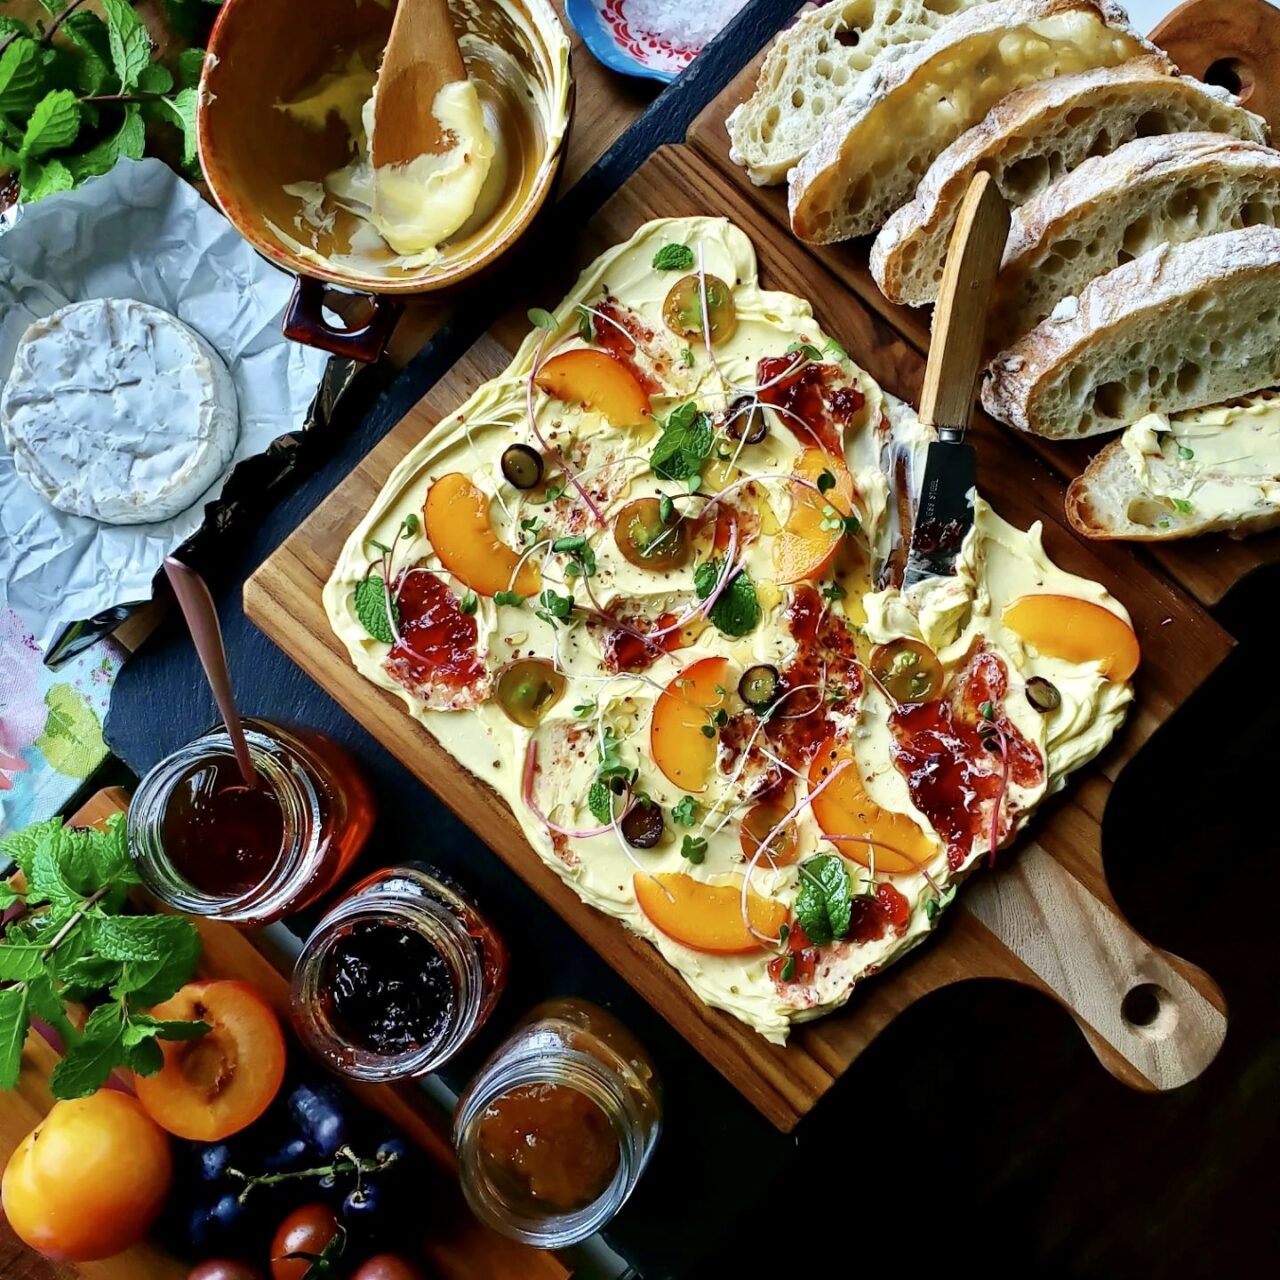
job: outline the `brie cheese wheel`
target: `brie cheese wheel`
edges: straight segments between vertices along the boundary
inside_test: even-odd
[[[137,524],[166,520],[188,509],[221,477],[231,462],[240,429],[234,381],[223,361],[204,339],[164,310],[129,299],[96,299],[68,305],[31,325],[19,341],[9,377],[0,396],[0,428],[19,475],[58,510],[112,524]]]

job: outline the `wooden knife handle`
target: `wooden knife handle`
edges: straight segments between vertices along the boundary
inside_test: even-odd
[[[989,174],[981,171],[973,180],[963,202],[952,236],[935,313],[920,409],[921,421],[938,427],[967,428],[973,416],[976,383],[981,365],[990,296],[1008,237],[1010,221],[1009,207]]]
[[[1152,33],[1150,38],[1168,52],[1183,72],[1236,93],[1248,109],[1264,117],[1273,130],[1280,130],[1280,9],[1266,0],[1189,0],[1173,11]]]

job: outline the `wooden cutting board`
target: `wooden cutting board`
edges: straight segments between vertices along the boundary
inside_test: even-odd
[[[1061,481],[1018,441],[983,420],[975,431],[984,490],[1004,516],[1021,526],[1042,519],[1048,553],[1067,569],[1101,580],[1130,607],[1145,651],[1137,706],[1118,744],[1047,808],[1001,871],[976,877],[936,940],[861,989],[845,1012],[796,1029],[787,1048],[773,1046],[730,1016],[704,1007],[652,947],[615,920],[589,909],[533,852],[504,803],[460,766],[406,713],[397,698],[359,678],[327,623],[320,592],[345,541],[403,455],[482,382],[502,370],[527,329],[526,308],[556,303],[588,261],[653,217],[712,212],[726,215],[748,232],[760,255],[763,284],[814,299],[819,320],[885,388],[914,400],[924,371],[921,354],[837,282],[763,210],[732,188],[687,146],[658,151],[588,225],[558,270],[553,266],[352,472],[246,584],[247,615],[444,801],[779,1128],[791,1129],[896,1013],[938,987],[973,977],[1005,977],[1037,987],[1059,1000],[1077,1019],[1106,1067],[1135,1088],[1168,1089],[1195,1077],[1213,1057],[1225,1033],[1222,997],[1199,970],[1150,947],[1125,924],[1107,890],[1101,860],[1101,817],[1113,778],[1124,763],[1228,653],[1232,642],[1198,605],[1125,547],[1084,546],[1063,526]],[[1158,987],[1156,1010],[1129,992]]]
[[[481,1224],[470,1212],[453,1177],[456,1162],[447,1134],[448,1118],[431,1112],[425,1096],[414,1085],[396,1086],[343,1082],[362,1104],[380,1113],[449,1177],[432,1186],[430,1212],[424,1210],[421,1259],[431,1265],[431,1274],[446,1280],[508,1280],[516,1276],[533,1280],[567,1280],[571,1273],[555,1255],[538,1251],[504,1238]],[[107,1260],[78,1264],[49,1262],[22,1245],[0,1213],[0,1280],[184,1280],[192,1267],[147,1242]],[[218,922],[197,921],[204,947],[200,973],[208,977],[239,979],[251,983],[285,1020],[289,1013],[289,982],[283,957],[270,958],[266,940]],[[0,1094],[0,1167],[54,1104],[47,1082],[58,1057],[45,1041],[32,1032],[25,1047],[21,1077],[16,1091]],[[128,807],[129,793],[112,787],[95,795],[70,819],[72,825],[97,826]]]
[[[1280,138],[1280,11],[1266,0],[1189,0],[1152,33],[1186,72],[1237,88],[1251,110],[1264,115]],[[1280,560],[1280,531],[1240,540],[1216,536],[1187,541],[1148,544],[1148,554],[1198,601],[1211,608],[1219,604],[1234,585],[1259,566]],[[729,160],[729,141],[725,123],[730,113],[753,92],[766,49],[741,71],[692,123],[686,139],[711,165],[790,236],[785,186],[755,187],[744,169]],[[897,306],[884,299],[868,269],[871,238],[804,248],[921,352],[928,351],[931,310]],[[1080,474],[1104,441],[1058,443],[1027,437],[1027,442],[1067,481]]]

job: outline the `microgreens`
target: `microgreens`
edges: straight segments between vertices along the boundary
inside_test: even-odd
[[[673,822],[686,826],[692,826],[696,823],[698,814],[698,804],[691,795],[685,795],[671,808]]]
[[[812,362],[821,362],[823,353],[810,343],[803,341],[798,341],[791,344],[786,350],[787,355],[800,354]]]
[[[835,356],[839,360],[849,362],[850,357],[842,345],[832,338],[826,338],[823,349],[825,353]]]
[[[527,315],[528,319],[532,325],[551,334],[558,332],[559,324],[554,315],[544,308],[535,307],[528,310]]]
[[[585,306],[579,304],[574,307],[574,313],[577,319],[577,333],[584,343],[590,344],[595,341],[595,328],[594,317],[591,311]]]
[[[685,368],[693,368],[695,363],[694,353],[691,347],[685,346],[680,353],[680,359]]]
[[[845,588],[840,584],[833,581],[823,585],[821,592],[824,599],[832,602],[844,599],[847,593]]]
[[[468,589],[462,597],[459,604],[460,611],[466,615],[475,615],[478,609],[478,598],[476,594],[473,590]]]
[[[568,619],[576,605],[572,596],[563,596],[548,588],[543,590],[539,597],[539,607],[535,611],[536,616],[553,626]]]
[[[1193,511],[1193,504],[1188,500],[1177,498],[1172,499],[1176,511],[1181,514],[1191,514]]]
[[[1193,450],[1185,446],[1179,445],[1177,449],[1178,456],[1181,460],[1188,461],[1193,459],[1195,455]]]
[[[838,533],[842,536],[855,536],[861,528],[860,518],[855,514],[845,514],[830,505],[823,505],[823,518],[820,524],[820,528],[825,531]]]
[[[519,593],[511,590],[500,590],[494,594],[493,598],[496,605],[519,608],[525,603],[525,597]]]
[[[701,865],[705,860],[708,844],[707,840],[703,837],[687,834],[683,836],[680,853],[682,857],[694,865]]]

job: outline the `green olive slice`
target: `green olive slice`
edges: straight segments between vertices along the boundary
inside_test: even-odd
[[[506,480],[516,488],[522,490],[528,490],[537,487],[543,479],[544,469],[543,459],[537,450],[526,444],[512,444],[506,448],[501,456],[501,469]]]

